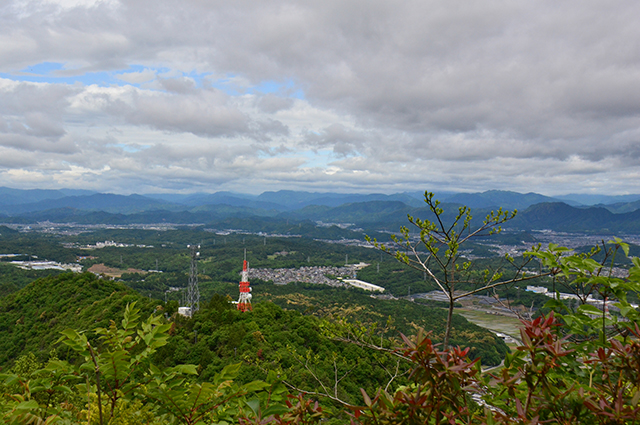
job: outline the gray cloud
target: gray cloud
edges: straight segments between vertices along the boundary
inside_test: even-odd
[[[343,124],[335,123],[325,128],[319,133],[311,133],[306,134],[306,143],[315,149],[330,148],[338,156],[345,156],[354,155],[364,150],[364,146],[369,140],[364,132],[347,128]]]
[[[55,141],[47,141],[33,136],[11,133],[13,134],[0,134],[0,146],[9,147],[20,150],[37,152],[42,153],[57,153],[66,154],[76,152],[76,146],[71,139],[63,139]]]
[[[183,132],[191,132],[195,134],[206,136],[217,136],[232,135],[247,131],[247,119],[240,111],[235,108],[225,105],[218,93],[214,94],[205,98],[197,97],[181,97],[160,95],[154,96],[136,96],[130,108],[123,108],[122,112],[126,121],[135,124],[141,124],[164,130]],[[120,105],[114,105],[117,109]]]
[[[332,0],[323,2],[158,0],[151,9],[145,0],[85,2],[88,6],[69,7],[45,0],[14,2],[0,11],[0,71],[15,76],[0,80],[0,144],[14,150],[56,154],[48,157],[33,155],[33,165],[70,160],[76,171],[98,186],[100,176],[124,189],[133,175],[147,187],[214,184],[230,189],[244,180],[267,187],[407,190],[428,182],[460,189],[507,188],[547,192],[593,190],[611,185],[619,192],[640,192],[634,180],[640,171],[640,31],[635,18],[640,15],[640,3],[624,0],[612,4],[589,0],[578,2],[435,1]],[[58,76],[82,75],[87,72],[111,72],[125,87],[13,82],[19,71],[47,61],[65,64]],[[323,164],[308,160],[311,152],[331,151],[333,162]],[[264,82],[277,86],[266,95],[258,90]]]
[[[183,94],[194,93],[196,90],[196,85],[192,78],[163,78],[159,79],[159,83],[163,89],[174,93]]]
[[[272,114],[282,110],[291,108],[295,102],[292,99],[275,95],[271,93],[267,94],[267,95],[257,98],[256,105],[263,112]]]

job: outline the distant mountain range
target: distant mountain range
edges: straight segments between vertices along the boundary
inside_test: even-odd
[[[535,193],[520,194],[516,192],[492,190],[480,193],[463,193],[457,194],[441,199],[443,202],[460,204],[465,205],[471,208],[484,208],[501,207],[508,210],[520,209],[524,209],[532,205],[548,202],[559,202],[559,199],[546,196]],[[565,203],[576,206],[582,204],[568,199]]]
[[[94,191],[66,189],[54,190],[47,190],[39,189],[25,190],[0,187],[0,206],[36,203],[40,201],[49,200],[60,199],[65,197],[74,196],[90,195],[98,193]]]
[[[36,202],[7,205],[0,205],[0,210],[6,214],[13,215],[63,208],[71,208],[92,211],[101,211],[115,213],[132,213],[156,209],[175,209],[173,204],[169,204],[161,201],[138,195],[131,195],[127,196],[111,194],[97,194],[73,196],[66,196],[59,198],[44,199]]]
[[[119,195],[77,190],[25,190],[0,188],[0,222],[31,223],[39,221],[118,224],[167,222],[180,224],[226,222],[230,219],[248,219],[241,223],[269,219],[269,223],[276,221],[342,223],[350,223],[355,227],[384,230],[396,230],[407,223],[407,214],[428,219],[430,213],[424,203],[421,193],[363,194],[316,193],[284,190],[251,195],[230,192],[204,193],[185,195],[177,194]],[[466,205],[474,209],[474,217],[478,219],[490,211],[500,207],[510,210],[519,209],[519,215],[507,226],[523,230],[546,229],[565,231],[577,231],[629,233],[640,233],[640,195],[610,196],[573,195],[550,197],[539,194],[492,190],[480,193],[445,193],[439,196],[447,215],[454,215],[460,205]],[[582,202],[597,202],[596,206]]]

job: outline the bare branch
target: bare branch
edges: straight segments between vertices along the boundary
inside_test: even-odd
[[[335,337],[331,340],[345,342],[360,346],[366,348],[387,353],[406,361],[410,362],[412,360],[407,357],[401,354],[396,350],[383,347],[357,340],[347,338],[339,337]]]
[[[300,393],[301,393],[313,396],[324,397],[330,399],[339,403],[345,406],[353,407],[351,404],[341,399],[326,393],[317,392],[304,390],[297,387],[286,381],[281,382],[289,388]]]
[[[399,373],[400,365],[400,359],[398,359],[395,366],[395,370],[392,374],[387,367],[380,362],[379,363],[379,364],[385,371],[390,377],[390,379],[387,383],[384,390],[386,392],[389,388],[393,381],[399,377],[406,375],[411,372],[412,369],[410,368],[401,373]]]
[[[299,356],[294,353],[293,357],[305,368],[322,387],[324,391],[328,394],[329,392],[325,385],[320,378],[318,378],[311,368],[308,363],[308,357],[304,363],[300,360]]]
[[[471,295],[473,295],[479,292],[494,288],[499,286],[506,285],[513,283],[526,281],[537,278],[547,276],[552,274],[552,272],[548,272],[540,275],[523,276],[503,281],[501,281],[488,285],[473,290],[454,297],[452,298],[455,300]]]
[[[354,370],[356,366],[354,366],[345,373],[342,377],[338,379],[338,369],[336,360],[335,355],[333,360],[334,366],[334,394],[337,399],[338,395],[338,385],[340,381],[341,381],[347,376]]]

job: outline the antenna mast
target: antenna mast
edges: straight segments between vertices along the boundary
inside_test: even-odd
[[[239,289],[240,293],[237,305],[238,310],[244,312],[248,311],[252,311],[252,307],[251,300],[252,298],[250,284],[248,280],[248,273],[246,257],[246,247],[244,250],[244,258],[242,276],[241,281],[239,284]]]
[[[185,303],[187,308],[189,308],[189,316],[192,317],[195,312],[199,310],[199,305],[200,297],[197,276],[197,259],[200,254],[199,250],[201,245],[188,245],[191,252],[191,262],[189,279]]]

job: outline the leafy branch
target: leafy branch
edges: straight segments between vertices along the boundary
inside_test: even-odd
[[[503,278],[503,272],[487,270],[474,270],[471,260],[460,263],[463,258],[461,247],[473,238],[497,234],[502,231],[502,225],[516,217],[517,211],[512,212],[500,209],[490,212],[479,226],[473,227],[471,210],[465,206],[460,207],[450,223],[445,225],[443,208],[432,192],[425,192],[424,201],[435,218],[432,220],[422,219],[408,215],[408,221],[418,231],[419,237],[413,237],[408,227],[404,226],[400,228],[400,236],[392,235],[393,246],[389,246],[367,236],[366,240],[376,248],[392,256],[410,267],[424,272],[446,297],[448,302],[448,313],[443,346],[445,350],[449,347],[454,306],[457,300],[484,291],[550,275],[552,271],[527,275],[525,269],[533,259],[531,255],[524,257],[521,263],[517,264],[511,256],[506,255],[505,259],[515,270],[510,278]],[[475,288],[457,293],[457,288],[463,285]],[[532,250],[538,251],[539,247]]]

